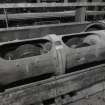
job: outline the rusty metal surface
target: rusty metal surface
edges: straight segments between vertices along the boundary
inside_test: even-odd
[[[75,16],[76,12],[75,14],[76,11],[68,11],[64,12],[53,12],[45,13],[47,12],[43,13],[44,12],[38,13],[22,13],[8,14],[7,17],[9,21],[12,20],[21,19],[25,20],[26,19],[33,19],[38,18],[36,19],[41,18],[46,18],[57,17],[55,18],[60,17],[66,17]],[[101,15],[105,14],[105,11],[86,11],[86,13],[85,14],[89,16],[95,15],[94,16],[98,14],[99,15]],[[0,14],[0,20],[5,20],[5,15],[4,14]]]

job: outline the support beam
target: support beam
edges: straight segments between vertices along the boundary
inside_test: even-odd
[[[104,81],[105,79],[105,64],[103,64],[98,66],[89,68],[84,70],[69,74],[62,75],[64,76],[50,78],[42,81],[37,81],[39,82],[32,83],[18,87],[13,88],[11,89],[7,89],[5,92],[1,93],[0,94],[0,103],[2,103],[2,105],[16,105],[16,103],[18,103],[22,101],[23,104],[20,105],[29,105],[35,103],[42,102],[42,101],[51,99],[57,97],[55,98],[59,97],[58,98],[56,101],[56,103],[60,101],[61,103],[59,96],[61,96],[71,92],[75,92],[79,90],[86,89],[86,87],[92,86],[98,83],[100,83],[96,85],[96,86],[90,88],[88,92],[88,95],[91,95],[102,90],[103,89],[102,86],[103,83],[101,83],[98,82],[100,81]],[[73,98],[72,96],[72,101],[74,101],[85,96],[86,95],[82,93],[86,93],[88,91],[83,91],[79,93],[79,96]],[[102,88],[97,88],[100,87]]]
[[[37,0],[37,3],[40,3],[40,0]]]
[[[81,22],[85,21],[86,8],[87,7],[77,7],[75,19],[76,22]],[[78,0],[76,1],[81,3],[82,2],[87,2],[87,0]]]

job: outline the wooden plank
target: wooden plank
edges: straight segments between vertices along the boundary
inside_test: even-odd
[[[54,77],[47,80],[41,81],[18,87],[9,89],[4,92],[0,94],[0,103],[2,103],[4,105],[15,105],[13,104],[17,103],[21,102],[21,105],[28,105],[33,103],[37,103],[48,99],[58,97],[58,96],[66,94],[71,92],[74,91],[80,90],[92,85],[95,84],[100,81],[105,80],[105,64],[103,64],[98,66],[90,68],[80,71],[69,74],[66,74],[58,77]]]
[[[0,8],[31,8],[36,7],[34,8],[41,7],[60,7],[71,6],[73,7],[78,6],[76,7],[84,6],[82,7],[86,6],[84,7],[91,6],[105,6],[105,2],[100,2],[102,3],[98,2],[91,2],[93,3],[87,2],[83,2],[79,3],[81,2],[77,2],[75,3],[2,3],[0,4]]]
[[[10,14],[7,15],[8,20],[21,19],[29,19],[42,18],[58,17],[74,16],[75,16],[75,11],[66,11],[62,12],[51,12],[37,13],[24,13]],[[105,14],[105,11],[86,11],[86,14],[89,15],[100,15]],[[0,20],[5,20],[5,15],[4,14],[0,14]],[[82,20],[85,20],[81,18],[83,17],[81,17],[79,18]],[[77,16],[78,18],[78,15]]]

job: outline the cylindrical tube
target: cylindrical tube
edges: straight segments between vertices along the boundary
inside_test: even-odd
[[[64,51],[66,52],[66,69],[68,69],[81,65],[91,63],[96,61],[96,62],[98,61],[105,60],[105,32],[103,31],[97,31],[95,32],[91,32],[83,33],[83,32],[81,33],[69,35],[65,35],[61,37],[62,39]]]
[[[0,83],[1,85],[5,85],[16,81],[32,77],[37,77],[46,74],[51,73],[56,74],[57,68],[59,66],[58,64],[56,52],[52,43],[50,39],[49,41],[48,38],[39,38],[37,39],[31,39],[18,41],[6,42],[1,44],[0,47],[1,50],[0,55],[1,55],[0,60]],[[10,54],[11,55],[7,54],[6,59],[4,54],[9,52]],[[40,53],[38,56],[38,52],[41,52]],[[39,46],[39,50],[41,51],[38,51],[38,48]],[[34,46],[38,46],[36,47],[32,47]],[[47,42],[47,46],[46,44]],[[36,50],[37,52],[35,52]],[[11,56],[12,54],[12,58]],[[34,55],[35,54],[37,55]]]

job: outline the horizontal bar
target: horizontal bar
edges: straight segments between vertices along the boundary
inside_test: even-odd
[[[100,15],[105,14],[105,11],[87,11],[87,15]]]
[[[9,20],[14,19],[24,19],[37,18],[43,18],[54,17],[67,16],[74,16],[75,14],[75,12],[74,11],[71,11],[67,12],[51,12],[47,13],[49,12],[45,13],[24,13],[12,14],[8,14],[8,18]],[[3,14],[1,15],[0,16],[0,20],[4,20],[5,19],[5,15]]]
[[[91,6],[105,6],[105,2],[91,2],[93,3],[87,2],[78,2],[74,3],[2,3],[0,4],[0,8],[31,8],[36,7],[34,8],[39,7],[62,7],[69,6],[73,7],[78,6],[76,7],[82,6],[86,6],[84,7]]]
[[[51,12],[37,13],[24,13],[10,14],[7,15],[8,19],[8,20],[21,19],[31,19],[40,18],[44,18],[57,17],[62,17],[71,16],[75,16],[75,11],[65,11],[63,12]],[[105,11],[87,11],[86,14],[89,15],[98,15],[105,14]],[[5,15],[3,14],[0,15],[0,20],[5,20]]]
[[[0,33],[3,32],[17,31],[18,30],[19,31],[26,30],[30,29],[28,30],[37,30],[41,28],[42,29],[46,30],[48,28],[52,28],[56,27],[54,28],[59,27],[63,27],[67,26],[70,27],[74,27],[78,25],[85,25],[86,24],[87,25],[91,23],[89,22],[85,22],[87,21],[83,22],[78,22],[66,23],[54,24],[40,25],[24,26],[25,27],[21,26],[23,27],[18,26],[20,27],[12,27],[4,28],[0,28]]]

